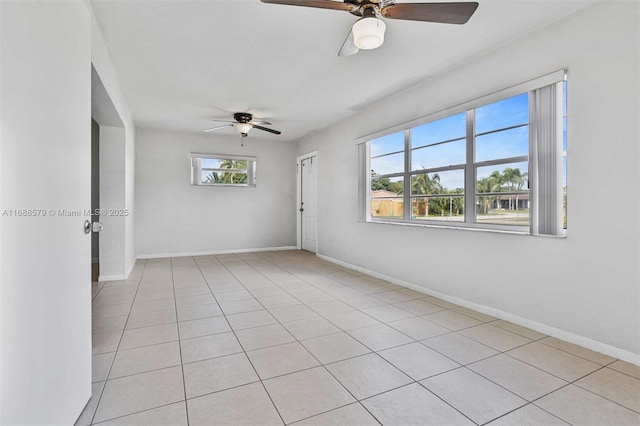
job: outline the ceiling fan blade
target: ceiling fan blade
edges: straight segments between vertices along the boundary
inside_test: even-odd
[[[229,127],[233,127],[235,125],[231,124],[226,124],[228,125],[218,126],[216,127],[203,130],[203,132],[207,133],[208,132],[214,131],[220,129]]]
[[[357,10],[359,7],[353,4],[330,0],[260,0],[264,3],[277,4],[297,6],[301,6],[318,8],[338,10],[346,11],[351,12]]]
[[[453,24],[465,24],[470,18],[478,7],[478,2],[458,2],[456,3],[410,3],[392,4],[381,9],[381,13],[385,18],[420,21]]]
[[[271,129],[257,125],[256,126],[254,123],[253,128],[260,130],[266,131],[280,136],[281,132],[276,130]]]
[[[359,52],[359,48],[355,44],[354,40],[353,31],[350,31],[349,35],[348,35],[343,44],[339,52],[338,51],[338,56],[350,56],[355,54]]]
[[[210,120],[214,122],[231,123],[236,123],[236,121],[235,120],[231,120],[215,119]]]
[[[254,124],[263,125],[271,125],[273,124],[269,122],[264,120],[253,120],[249,123],[256,125]]]

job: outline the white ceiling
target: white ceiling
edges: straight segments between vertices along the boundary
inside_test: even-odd
[[[558,20],[590,4],[593,0],[570,1],[560,0],[549,1],[479,0],[480,6],[469,22],[461,26],[394,20],[388,20],[385,44],[377,50],[363,51],[353,57],[338,57],[337,53],[356,18],[346,12],[299,7],[265,4],[257,0],[228,0],[125,1],[91,0],[91,4],[102,31],[136,125],[177,131],[198,132],[213,125],[211,118],[231,118],[232,112],[249,111],[272,122],[272,127],[284,132],[280,137],[260,131],[259,138],[289,141],[296,140],[308,133],[325,128],[390,95],[408,88]],[[220,130],[233,135],[233,128]]]

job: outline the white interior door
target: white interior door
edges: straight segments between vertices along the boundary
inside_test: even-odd
[[[301,162],[301,189],[300,200],[301,226],[300,230],[301,234],[301,249],[315,253],[317,249],[317,155],[303,159]]]
[[[0,160],[0,314],[0,424],[73,425],[91,395],[91,330],[90,235],[84,234],[83,225],[90,205],[91,91],[91,37],[90,16],[84,2],[0,2],[0,62],[2,69],[0,73],[0,137],[2,154]]]

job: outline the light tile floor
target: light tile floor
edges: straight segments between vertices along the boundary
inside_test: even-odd
[[[640,368],[502,320],[320,260],[306,252],[288,251],[138,261],[129,280],[94,284],[93,319],[93,395],[76,425],[271,425],[297,423],[309,425],[437,425],[640,425]]]

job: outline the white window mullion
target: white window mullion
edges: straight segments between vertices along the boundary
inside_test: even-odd
[[[201,183],[201,174],[202,172],[201,159],[199,158],[192,157],[192,166],[195,170],[195,171],[192,175],[192,185],[200,185]]]

